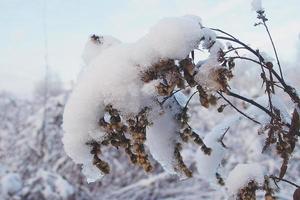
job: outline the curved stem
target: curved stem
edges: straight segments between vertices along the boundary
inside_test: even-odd
[[[282,79],[284,80],[281,66],[278,55],[274,42],[271,35],[268,27],[265,21],[263,21],[263,24],[267,32],[273,48],[273,50],[275,54],[276,60],[279,68],[280,74]]]
[[[274,117],[272,113],[266,108],[254,101],[255,100],[249,99],[247,98],[237,94],[230,91],[229,92],[228,90],[227,95],[240,99],[253,105],[264,111],[266,113],[271,117]]]
[[[224,52],[225,56],[228,52],[229,53],[233,51],[235,51],[241,49],[247,49],[244,47],[234,47],[236,48],[232,48],[227,51]]]
[[[240,110],[235,106],[226,98],[224,96],[221,92],[217,92],[224,100],[238,112],[247,118],[254,122],[258,124],[262,124],[261,123],[250,117]]]
[[[259,53],[244,43],[240,41],[237,39],[230,38],[221,36],[217,36],[217,39],[219,39],[231,41],[237,43],[241,45],[251,52],[252,53],[260,59],[258,60],[262,60],[263,61],[264,59]]]
[[[283,181],[290,184],[291,185],[296,186],[294,187],[300,188],[300,186],[290,181],[283,178],[280,178],[273,175],[271,175],[270,178],[273,178],[271,179],[276,180]]]
[[[218,36],[217,35],[217,39],[220,39],[230,41],[237,43],[241,45],[246,49],[252,53],[258,58],[260,62],[256,61],[252,59],[246,58],[245,59],[252,61],[258,64],[259,65],[269,69],[271,73],[275,76],[282,85],[284,88],[284,90],[290,97],[298,106],[300,109],[300,99],[294,88],[286,84],[283,78],[279,75],[277,73],[273,68],[270,68],[266,67],[263,61],[264,61],[264,59],[259,52],[253,49],[249,46],[239,40],[230,34],[226,32],[219,29],[213,29],[212,27],[212,30],[220,32],[230,37]],[[279,60],[277,54],[277,61],[279,64],[280,65]],[[275,56],[277,53],[277,50],[276,52]],[[281,70],[281,66],[280,66],[280,70]]]
[[[167,100],[178,92],[182,90],[183,89],[179,89],[177,90],[176,91],[171,93],[169,96],[165,97],[164,98],[162,101],[163,102],[159,102],[162,106],[165,102]]]
[[[212,28],[210,28],[210,29],[224,34],[232,38],[237,40],[237,38],[230,34],[220,29]]]
[[[197,91],[195,91],[189,98],[186,103],[184,108],[182,109],[185,110],[186,109],[190,101],[195,94],[199,92]]]

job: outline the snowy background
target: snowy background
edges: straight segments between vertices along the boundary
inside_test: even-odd
[[[64,151],[62,141],[62,114],[74,82],[84,66],[81,55],[90,34],[95,33],[113,35],[124,42],[133,42],[142,37],[154,23],[163,17],[190,14],[199,15],[207,25],[224,29],[257,47],[263,47],[266,52],[271,53],[271,46],[267,44],[266,36],[262,28],[254,27],[255,13],[251,12],[250,2],[245,0],[215,1],[175,1],[171,4],[167,1],[135,1],[78,1],[74,2],[64,1],[2,1],[0,3],[1,17],[0,78],[0,198],[5,199],[152,199],[230,199],[226,187],[220,187],[215,180],[209,182],[198,169],[197,158],[198,152],[196,146],[188,145],[184,148],[183,155],[185,161],[197,175],[191,179],[181,180],[164,172],[160,165],[156,164],[153,172],[147,173],[137,167],[132,166],[123,152],[110,147],[103,152],[111,164],[112,172],[97,182],[88,184],[81,172],[80,166],[75,165]],[[282,2],[266,0],[263,5],[267,10],[271,28],[283,62],[285,74],[291,83],[299,89],[300,82],[299,78],[300,46],[299,36],[300,30],[300,17],[298,13],[300,3],[296,0]],[[224,171],[231,171],[237,163],[258,162],[267,166],[269,171],[277,172],[281,160],[272,159],[272,154],[260,155],[257,150],[263,140],[256,137],[258,128],[244,120],[229,131],[229,135],[224,142],[229,148],[222,163]],[[214,108],[208,109],[199,106],[197,98],[191,101],[193,105],[193,125],[203,137],[225,118],[236,114],[228,109],[220,115]],[[231,85],[254,98],[263,93],[254,78],[258,73],[248,62],[242,62],[243,69],[237,68],[234,73],[245,78],[232,80]],[[287,179],[297,181],[296,177],[300,177],[300,167],[297,162],[299,158],[299,147],[290,163]],[[294,188],[283,183],[277,199],[290,199]],[[44,99],[44,77],[46,65],[48,69],[49,86],[46,106]],[[230,182],[230,175],[226,181]]]

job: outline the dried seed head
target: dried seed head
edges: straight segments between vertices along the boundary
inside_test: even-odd
[[[103,36],[99,36],[94,34],[90,37],[91,39],[91,41],[97,44],[102,44]]]
[[[273,67],[273,63],[271,62],[267,62],[266,65],[269,69],[272,69]]]
[[[110,168],[107,162],[103,161],[102,160],[98,158],[96,160],[94,157],[93,163],[95,166],[105,174],[109,174],[110,172]]]
[[[300,188],[297,188],[294,193],[293,196],[293,200],[300,200]]]
[[[190,177],[192,177],[192,171],[187,167],[183,161],[182,157],[180,153],[181,149],[182,151],[182,147],[181,143],[176,143],[174,151],[174,155],[177,162],[177,166],[175,166],[175,170],[181,172],[185,174],[185,176]]]
[[[216,173],[216,179],[217,179],[219,184],[222,186],[226,185],[225,184],[224,180],[219,173]]]
[[[223,104],[216,110],[220,113],[223,112],[224,108],[228,105],[227,104]]]
[[[256,200],[256,191],[258,188],[257,183],[254,181],[250,181],[247,185],[247,186],[241,189],[240,190],[238,195],[238,199],[241,200]]]

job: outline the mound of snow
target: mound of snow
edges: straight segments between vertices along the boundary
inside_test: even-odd
[[[256,163],[251,163],[253,164],[239,164],[230,172],[226,181],[226,185],[230,193],[234,194],[238,193],[239,190],[247,185],[250,181],[255,180],[258,184],[262,184],[264,181],[264,169],[260,164]]]
[[[109,37],[103,37],[102,47],[100,38],[100,44],[90,44],[91,41],[88,42],[85,52],[85,56],[88,64],[87,68],[81,76],[66,105],[63,118],[63,127],[65,132],[63,140],[65,150],[70,157],[78,164],[83,164],[84,173],[87,177],[91,177],[88,172],[94,172],[89,166],[92,161],[90,150],[86,143],[91,140],[101,141],[105,134],[100,129],[98,125],[98,121],[104,114],[104,109],[105,105],[111,104],[123,114],[132,114],[136,113],[146,106],[151,107],[158,106],[153,100],[156,95],[155,85],[151,84],[145,87],[145,83],[140,80],[140,73],[153,64],[158,62],[162,59],[184,59],[193,49],[198,47],[203,35],[201,28],[201,20],[195,16],[184,16],[175,18],[167,18],[160,21],[154,26],[150,30],[145,36],[136,42],[131,44],[119,44],[116,40]]]

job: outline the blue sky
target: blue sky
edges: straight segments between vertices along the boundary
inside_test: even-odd
[[[256,14],[251,11],[250,0],[150,0],[146,1],[140,0],[34,0],[0,0],[0,88],[22,95],[28,95],[33,87],[33,83],[41,79],[44,73],[44,41],[43,26],[46,18],[49,62],[50,70],[59,74],[64,82],[68,83],[76,78],[82,65],[81,54],[84,45],[90,34],[106,34],[115,36],[124,42],[133,42],[145,34],[150,26],[156,23],[160,18],[171,16],[179,16],[187,14],[196,14],[202,18],[205,26],[212,27],[218,27],[233,33],[254,46],[263,47],[266,51],[271,53],[271,48],[262,27],[254,27]],[[270,27],[279,50],[279,55],[286,60],[292,60],[296,52],[296,45],[300,31],[300,0],[263,0],[263,6],[267,11]],[[44,3],[48,4],[45,11]]]

